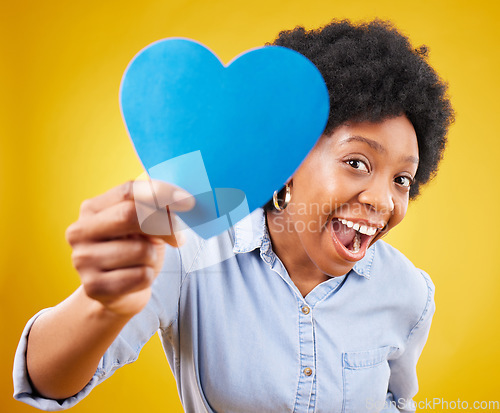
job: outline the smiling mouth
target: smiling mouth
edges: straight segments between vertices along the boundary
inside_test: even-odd
[[[330,225],[332,240],[336,249],[338,254],[350,261],[357,261],[364,257],[367,249],[372,241],[380,230],[381,229],[375,227],[353,222],[345,219],[335,218],[330,221]]]

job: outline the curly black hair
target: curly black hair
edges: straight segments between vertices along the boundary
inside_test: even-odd
[[[397,30],[390,22],[376,19],[370,22],[354,24],[347,20],[335,20],[323,27],[315,30],[307,30],[303,27],[281,32],[271,45],[283,46],[299,52],[313,62],[321,73],[329,90],[330,102],[330,111],[328,123],[323,133],[328,135],[336,128],[349,121],[366,121],[377,122],[404,114],[408,117],[416,132],[418,143],[420,160],[415,180],[410,189],[410,198],[415,199],[419,193],[421,185],[426,183],[435,175],[445,147],[448,128],[454,120],[454,113],[447,92],[447,85],[427,62],[428,50],[425,45],[414,50],[408,38]],[[273,206],[270,201],[265,208]]]

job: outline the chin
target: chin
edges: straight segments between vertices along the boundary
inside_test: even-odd
[[[355,263],[351,263],[351,265],[340,266],[333,270],[329,273],[327,274],[331,277],[337,277],[342,276],[346,274],[353,268]]]

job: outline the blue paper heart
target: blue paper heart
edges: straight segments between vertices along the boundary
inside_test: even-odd
[[[196,207],[188,213],[179,213],[180,218],[204,238],[219,234],[270,199],[274,191],[280,188],[292,175],[314,145],[325,127],[329,112],[329,100],[327,88],[319,71],[310,61],[300,54],[287,48],[271,46],[254,49],[242,54],[225,67],[213,53],[201,44],[188,39],[170,38],[153,43],[138,53],[130,63],[123,76],[120,94],[121,109],[128,131],[140,160],[151,177],[173,183],[185,189],[196,197]]]

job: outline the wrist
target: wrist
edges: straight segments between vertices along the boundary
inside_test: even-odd
[[[76,292],[84,304],[84,308],[87,310],[89,318],[96,319],[113,324],[124,325],[138,312],[131,309],[126,309],[119,305],[113,302],[105,305],[104,303],[87,295],[83,286],[80,286]]]

